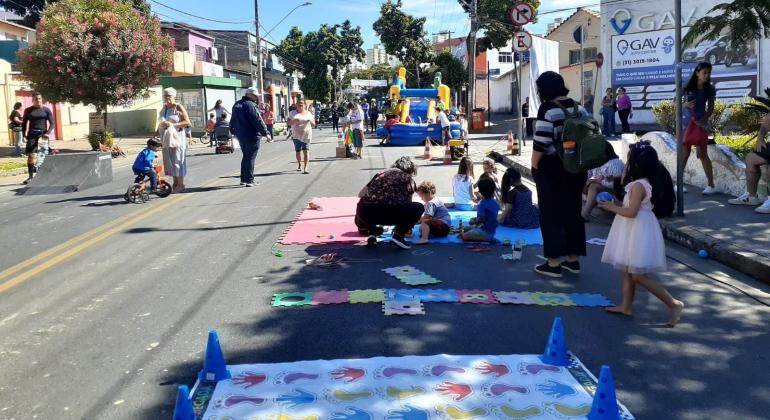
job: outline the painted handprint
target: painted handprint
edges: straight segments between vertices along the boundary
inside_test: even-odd
[[[439,377],[448,372],[460,373],[461,374],[466,372],[465,368],[447,366],[445,365],[437,365],[433,366],[429,366],[424,369],[424,374],[427,376],[435,376]]]
[[[571,386],[553,380],[549,380],[545,383],[537,385],[537,390],[541,392],[546,395],[557,398],[563,398],[563,397],[576,394],[576,391]]]
[[[525,394],[529,393],[529,389],[523,386],[515,385],[510,385],[502,383],[495,383],[493,384],[488,384],[482,387],[484,394],[489,397],[497,397],[504,394],[508,392],[515,392],[521,394]]]
[[[450,382],[444,382],[436,387],[434,390],[444,395],[452,396],[457,401],[461,401],[473,393],[471,386],[465,384],[461,384]]]
[[[343,380],[348,383],[354,382],[360,379],[365,376],[366,372],[364,369],[347,367],[344,367],[331,372],[331,374],[334,379]]]
[[[400,400],[407,399],[415,396],[420,395],[425,393],[425,389],[421,387],[417,386],[413,386],[409,388],[402,389],[392,386],[388,386],[386,389],[386,393],[388,397]]]
[[[429,420],[430,418],[429,414],[426,412],[413,407],[409,405],[404,405],[401,409],[395,410],[390,410],[387,417],[384,418],[387,420]]]
[[[235,385],[243,385],[247,389],[263,382],[268,378],[265,374],[250,372],[244,372],[232,378],[232,383]]]
[[[357,408],[353,407],[348,407],[342,412],[338,412],[332,413],[332,417],[330,417],[330,420],[372,420],[372,414]]]
[[[224,398],[215,402],[214,406],[218,408],[229,408],[241,404],[261,405],[265,403],[266,399],[257,397],[253,397],[245,395],[229,395]]]
[[[455,406],[450,406],[443,407],[443,406],[436,407],[437,412],[444,418],[461,420],[465,420],[474,418],[487,416],[488,412],[485,408],[479,407],[469,410],[464,410]]]
[[[293,408],[303,404],[313,403],[316,399],[315,395],[306,391],[300,389],[296,389],[293,393],[289,394],[284,394],[275,399],[276,402],[284,405],[289,408]]]
[[[405,375],[417,375],[418,371],[414,369],[410,369],[395,367],[384,367],[378,369],[375,374],[375,377],[382,378],[382,377],[387,378],[391,378],[395,376],[400,374]]]
[[[319,375],[317,374],[298,372],[286,372],[279,374],[275,381],[276,384],[287,384],[287,385],[302,379],[311,380],[318,379]]]
[[[549,365],[540,364],[536,364],[523,362],[518,365],[518,369],[521,375],[537,375],[543,372],[549,372],[556,373],[561,371],[561,367]]]
[[[509,367],[505,365],[501,364],[492,364],[488,362],[484,362],[475,368],[479,371],[479,372],[486,375],[494,374],[498,378],[502,376],[507,375],[510,371]]]

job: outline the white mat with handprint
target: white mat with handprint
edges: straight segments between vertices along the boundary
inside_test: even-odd
[[[537,355],[471,356],[431,356],[381,357],[366,359],[325,360],[270,364],[234,365],[228,367],[233,379],[195,386],[193,400],[203,420],[245,419],[302,420],[362,420],[377,419],[400,420],[500,418],[504,419],[561,419],[584,418],[591,408],[596,379],[574,355],[570,355],[571,366],[564,368],[541,363]],[[633,419],[632,415],[621,405],[621,419]]]

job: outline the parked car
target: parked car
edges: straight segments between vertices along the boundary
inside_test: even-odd
[[[331,121],[331,108],[329,107],[325,107],[320,110],[319,124]]]

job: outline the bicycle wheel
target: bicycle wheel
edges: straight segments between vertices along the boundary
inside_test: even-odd
[[[156,195],[159,197],[164,198],[170,195],[172,191],[172,187],[167,182],[163,181],[164,182],[159,182],[158,189]]]
[[[199,140],[201,144],[210,144],[210,138],[208,134],[203,134],[200,138],[199,136]]]
[[[142,185],[139,183],[133,183],[128,189],[124,197],[129,202],[133,203],[137,203],[142,200],[143,191],[142,190]]]

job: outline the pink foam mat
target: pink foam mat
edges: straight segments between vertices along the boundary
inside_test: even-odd
[[[284,245],[345,243],[349,244],[356,243],[366,240],[366,237],[359,234],[357,228],[351,219],[348,223],[324,223],[300,221],[295,222],[278,242]]]
[[[321,206],[321,210],[314,210],[306,207],[296,218],[296,222],[327,224],[328,223],[351,223],[352,225],[359,197],[315,197],[309,201],[315,204]]]

